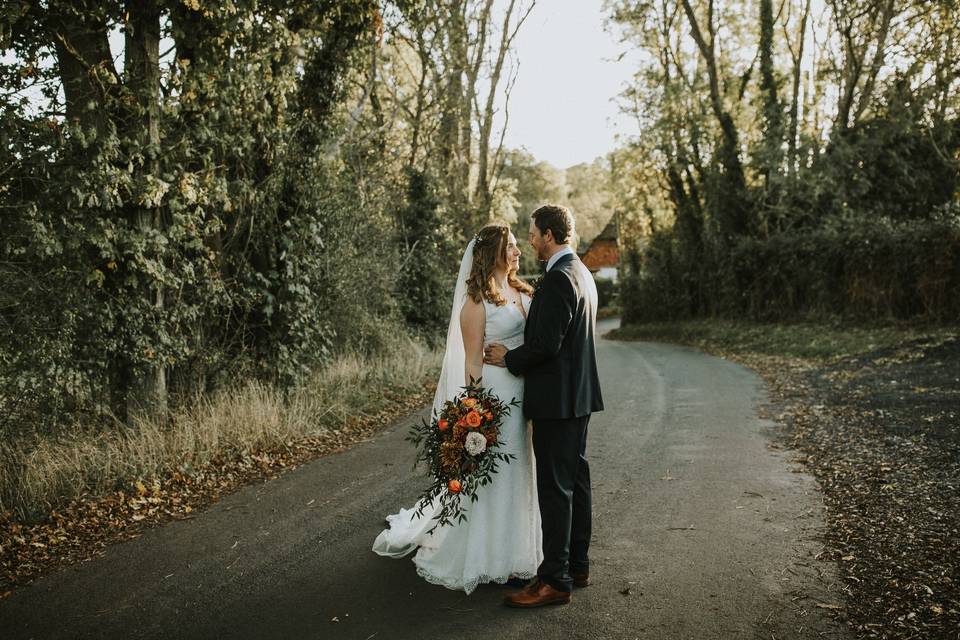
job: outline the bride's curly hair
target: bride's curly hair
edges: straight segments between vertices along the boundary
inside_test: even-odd
[[[471,269],[467,282],[467,293],[474,302],[485,300],[498,306],[503,306],[506,302],[494,277],[494,272],[497,267],[507,266],[507,252],[510,229],[507,225],[494,223],[483,227],[476,235]],[[518,278],[514,269],[508,267],[507,276],[508,284],[518,291],[531,295],[533,291],[532,287]]]

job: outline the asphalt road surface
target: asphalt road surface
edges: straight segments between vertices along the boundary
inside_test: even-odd
[[[594,639],[847,638],[830,609],[843,603],[833,564],[818,559],[823,515],[816,482],[788,461],[789,454],[770,446],[772,424],[757,417],[757,405],[766,402],[761,379],[741,366],[682,347],[601,340],[599,347],[602,386],[607,410],[591,418],[588,451],[594,483],[594,538],[591,549],[593,586],[575,591],[571,605],[518,611],[500,605],[509,587],[486,584],[469,596],[423,582],[409,558],[392,561],[369,551],[386,515],[412,503],[425,481],[410,470],[412,448],[403,438],[413,417],[344,453],[328,456],[227,496],[194,519],[174,522],[107,549],[104,556],[41,578],[0,604],[0,638],[281,638],[304,639],[590,638]]]

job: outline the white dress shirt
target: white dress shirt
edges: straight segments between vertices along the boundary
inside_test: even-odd
[[[546,271],[549,271],[556,262],[563,256],[570,254],[574,254],[573,249],[568,245],[562,249],[556,252],[549,260],[546,267]]]

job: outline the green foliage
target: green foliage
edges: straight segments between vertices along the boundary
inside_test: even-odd
[[[612,306],[616,302],[619,291],[619,287],[616,281],[608,278],[597,278],[596,283],[598,298],[598,308],[601,309]]]
[[[590,163],[583,163],[569,167],[564,171],[566,185],[564,197],[557,202],[569,206],[576,219],[576,227],[580,249],[585,251],[591,240],[601,232],[610,220],[613,212],[610,205],[608,187],[610,171],[605,159],[599,158]]]
[[[866,120],[835,138],[816,167],[826,182],[818,200],[820,207],[832,212],[870,211],[879,216],[900,219],[928,219],[932,212],[954,199],[958,184],[958,161],[951,161],[960,150],[960,121],[938,123],[928,127],[918,120],[923,117],[913,109],[903,109],[894,103],[884,115]]]
[[[328,361],[338,349],[368,346],[372,326],[396,327],[399,317],[392,299],[398,258],[389,233],[371,233],[370,229],[392,229],[392,219],[383,212],[394,188],[385,179],[371,188],[369,178],[384,173],[375,160],[360,166],[343,162],[351,148],[335,148],[345,77],[354,70],[356,50],[378,16],[375,2],[347,3],[290,2],[262,7],[253,1],[203,7],[193,3],[156,4],[156,14],[133,14],[130,19],[153,20],[176,42],[175,55],[153,71],[159,74],[151,90],[149,65],[119,73],[104,59],[94,73],[76,67],[73,56],[88,57],[103,49],[108,28],[121,18],[118,7],[103,5],[100,12],[65,4],[26,10],[11,22],[16,50],[0,67],[12,90],[0,96],[0,206],[0,428],[54,430],[75,420],[112,414],[124,418],[146,383],[157,396],[170,390],[172,400],[253,375],[290,388]],[[101,43],[90,47],[56,11],[78,16]],[[48,103],[39,106],[16,93],[32,86],[45,93]],[[78,44],[75,53],[56,49],[60,36]],[[66,105],[58,104],[56,85],[67,84]],[[313,85],[303,85],[303,68]]]
[[[629,267],[625,271],[620,287],[620,302],[623,323],[643,322],[660,318],[686,318],[696,313],[699,297],[700,283],[690,275],[697,273],[688,260],[689,255],[679,249],[680,244],[670,232],[658,231],[649,236],[646,246],[629,248],[626,255]]]
[[[725,316],[768,320],[810,315],[856,318],[921,318],[944,322],[958,313],[958,172],[960,168],[960,95],[953,88],[960,73],[950,52],[959,33],[953,4],[895,3],[829,3],[821,13],[804,0],[790,0],[780,5],[764,0],[752,11],[731,10],[722,3],[666,0],[662,3],[610,2],[610,8],[626,39],[644,52],[635,84],[624,93],[626,105],[641,124],[641,134],[628,146],[612,156],[614,194],[629,265],[620,288],[624,322]],[[923,38],[903,18],[922,4]],[[838,35],[810,39],[809,31],[844,24]]]
[[[430,178],[422,172],[410,168],[407,172],[408,183],[406,205],[398,214],[402,255],[397,290],[400,309],[408,324],[428,337],[440,337],[446,326],[452,292],[449,274],[456,273],[457,267],[453,260],[457,252],[451,241],[452,233],[443,223],[439,201]]]
[[[631,247],[621,255],[621,262],[619,284],[620,289],[619,296],[621,311],[621,321],[624,326],[643,321],[643,307],[640,302],[644,299],[641,262],[642,252],[637,247]]]
[[[742,237],[730,246],[710,252],[697,271],[676,269],[676,245],[669,233],[656,233],[643,255],[643,265],[638,274],[632,271],[623,283],[624,322],[644,322],[667,318],[681,319],[706,315],[767,321],[806,317],[844,317],[863,320],[879,318],[921,318],[945,322],[960,315],[960,218],[955,211],[933,220],[900,222],[865,219],[838,220],[818,228],[794,230],[763,238]]]

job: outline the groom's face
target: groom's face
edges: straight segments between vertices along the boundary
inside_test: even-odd
[[[528,238],[530,244],[539,260],[545,260],[546,241],[539,229],[536,225],[534,220],[531,218],[530,222]]]

